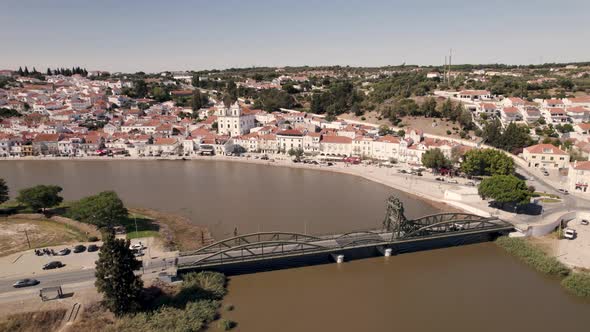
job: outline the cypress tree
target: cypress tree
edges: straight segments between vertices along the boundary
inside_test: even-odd
[[[114,233],[108,233],[99,253],[99,258],[96,264],[96,280],[95,285],[99,292],[103,293],[103,302],[105,306],[117,316],[127,313],[133,312],[139,308],[139,297],[143,286],[143,282],[140,277],[135,275],[134,271],[139,269],[143,264],[135,258],[133,252],[129,249],[130,241],[121,239],[115,239]]]

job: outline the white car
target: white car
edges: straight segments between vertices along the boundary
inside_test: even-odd
[[[576,236],[576,232],[575,230],[570,228],[566,228],[563,233],[564,237],[571,240],[575,238]]]
[[[453,179],[450,179],[446,181],[447,183],[452,184],[458,184],[458,181]]]
[[[144,249],[143,245],[140,243],[136,243],[138,244],[132,244],[129,248],[129,249],[134,250],[140,250]]]

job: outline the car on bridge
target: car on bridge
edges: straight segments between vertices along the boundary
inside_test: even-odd
[[[26,278],[28,279],[23,279],[16,281],[13,285],[14,288],[19,288],[33,286],[37,285],[41,282],[35,279],[30,279]]]

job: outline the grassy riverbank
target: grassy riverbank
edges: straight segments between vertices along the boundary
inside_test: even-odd
[[[521,238],[512,238],[504,236],[497,239],[495,242],[509,253],[517,257],[540,272],[557,277],[561,279],[561,285],[566,289],[577,296],[590,298],[590,273],[584,272],[577,272],[572,270],[560,262],[554,257],[550,256],[537,246],[525,239]]]
[[[143,310],[137,313],[116,318],[99,305],[94,306],[86,310],[79,321],[73,325],[71,331],[100,332],[108,332],[112,331],[122,332],[141,331],[145,332],[168,331],[201,331],[218,319],[218,324],[230,329],[234,327],[236,323],[219,318],[223,315],[220,311],[221,301],[226,293],[226,279],[223,274],[211,272],[203,272],[185,275],[183,283],[178,286],[159,284],[146,289],[143,298]]]

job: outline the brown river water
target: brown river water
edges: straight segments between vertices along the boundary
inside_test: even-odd
[[[222,315],[238,322],[237,331],[590,331],[590,302],[573,297],[560,287],[558,281],[540,274],[510,256],[491,242],[474,245],[368,259],[340,264],[332,264],[231,277],[225,303],[234,305],[235,309]],[[57,184],[63,186],[65,199],[75,199],[104,190],[115,190],[129,206],[152,208],[183,215],[201,225],[207,225],[216,239],[231,236],[235,227],[241,233],[276,230],[315,233],[342,232],[379,226],[384,215],[384,200],[393,193],[404,201],[407,215],[412,218],[441,211],[437,207],[395,190],[357,177],[326,172],[225,162],[165,161],[0,161],[0,177],[5,178],[14,194],[19,189],[37,184]]]

